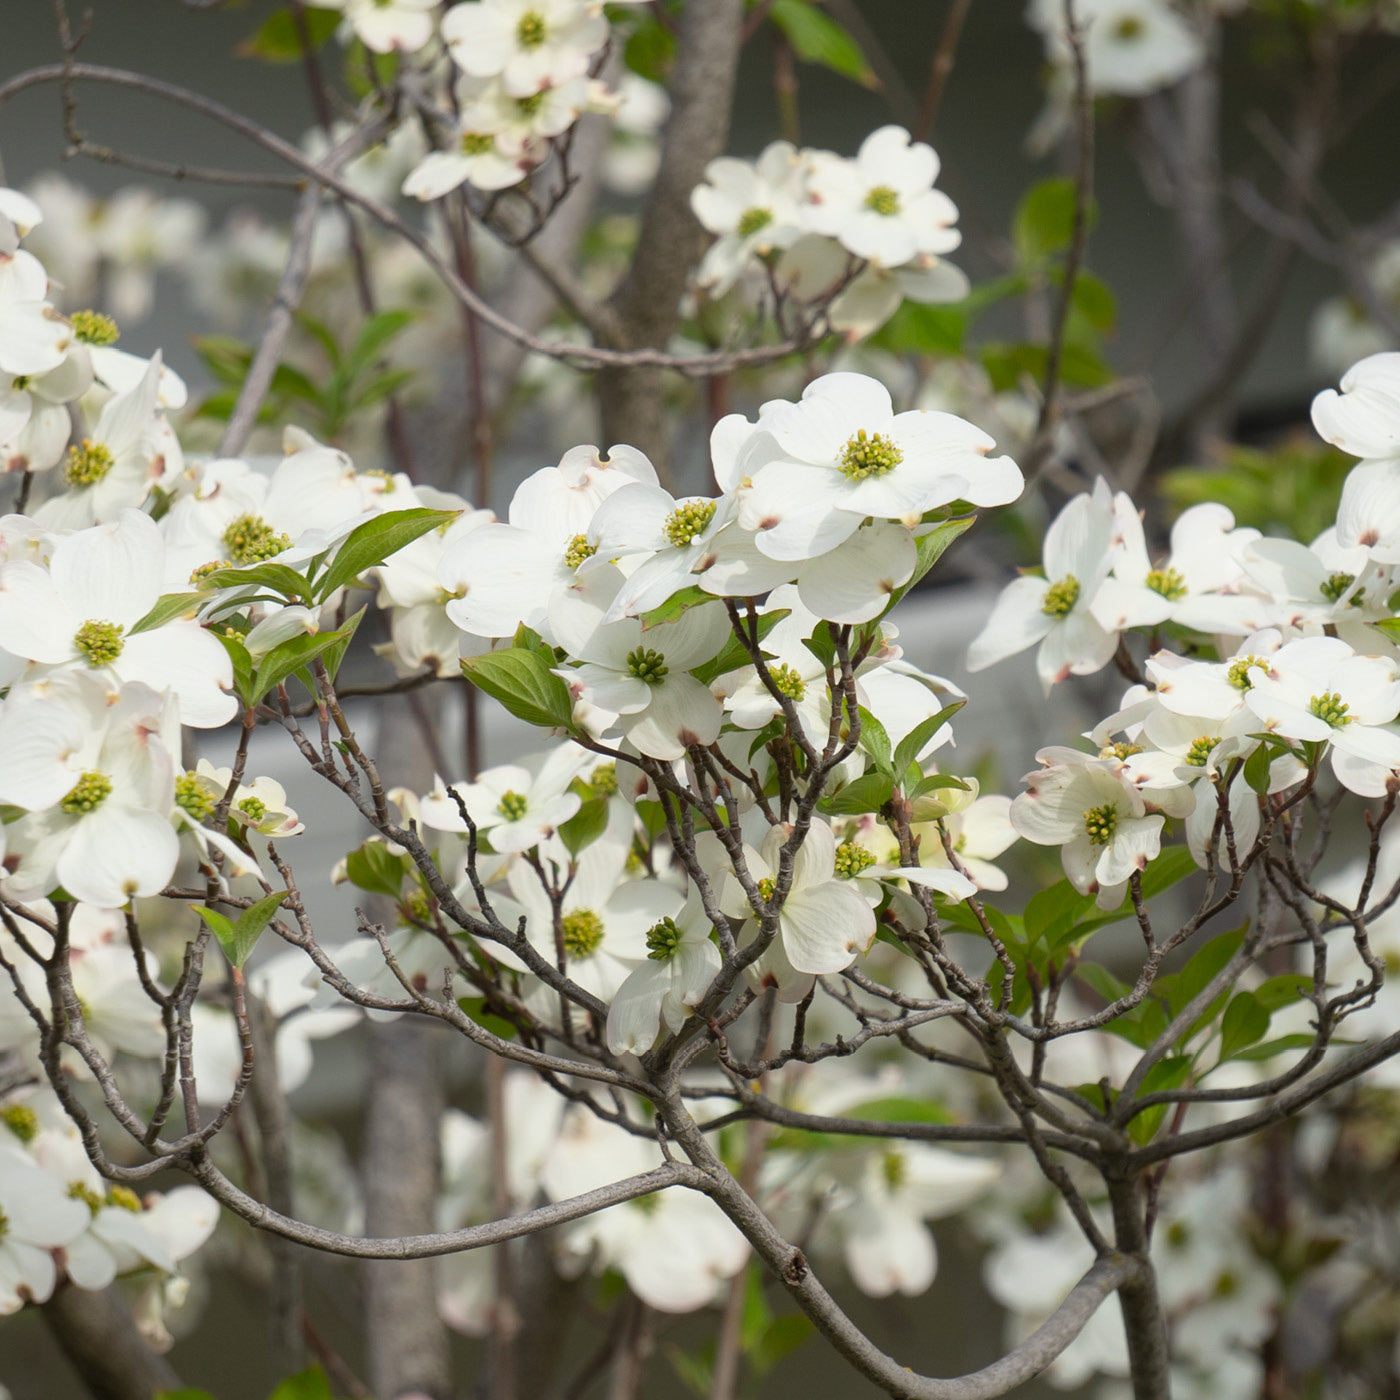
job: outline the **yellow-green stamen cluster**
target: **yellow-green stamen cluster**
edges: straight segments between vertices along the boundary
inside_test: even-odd
[[[514,99],[519,114],[527,119],[536,116],[543,104],[547,93],[547,89],[543,89],[535,93]]]
[[[1062,619],[1072,611],[1080,596],[1080,583],[1073,574],[1067,574],[1061,579],[1051,584],[1047,590],[1041,610],[1045,615]]]
[[[903,1185],[907,1178],[907,1164],[903,1155],[897,1152],[891,1151],[883,1155],[881,1164],[883,1176],[888,1187],[891,1191],[897,1190]]]
[[[493,151],[495,144],[495,138],[490,134],[471,132],[465,132],[460,136],[459,147],[461,154],[471,157],[483,155]]]
[[[64,470],[64,478],[67,485],[74,488],[94,485],[102,480],[111,470],[115,461],[113,453],[105,444],[84,437],[80,446],[76,445],[70,448]]]
[[[1211,752],[1219,742],[1219,736],[1202,735],[1196,738],[1192,743],[1185,756],[1185,763],[1192,766],[1204,767],[1207,763]]]
[[[770,210],[759,206],[755,206],[742,211],[736,225],[736,233],[742,238],[749,237],[771,224],[774,216]]]
[[[1319,587],[1321,595],[1330,603],[1337,603],[1352,585],[1355,581],[1355,575],[1343,572],[1332,573]],[[1364,606],[1364,590],[1359,590],[1349,600],[1350,606]]]
[[[770,675],[777,690],[785,697],[794,701],[801,701],[805,696],[806,683],[796,669],[785,663],[781,663],[770,670]]]
[[[545,42],[547,33],[545,18],[533,9],[523,14],[517,24],[516,36],[517,42],[522,49],[531,50],[538,48]]]
[[[663,654],[651,649],[639,647],[627,655],[627,665],[631,674],[651,686],[659,684],[669,672]]]
[[[773,879],[768,877],[763,877],[757,881],[757,888],[760,895],[764,902],[770,902],[773,898],[775,887],[775,883]]]
[[[0,1120],[23,1144],[28,1144],[38,1135],[40,1124],[38,1116],[34,1109],[26,1104],[12,1104],[0,1111]]]
[[[855,842],[844,842],[836,848],[834,862],[834,875],[841,880],[854,878],[876,863],[876,856]]]
[[[73,642],[78,651],[85,657],[90,668],[96,668],[110,664],[119,658],[123,650],[123,629],[117,624],[104,620],[90,619],[82,624],[74,636]]]
[[[1186,595],[1187,589],[1184,578],[1180,572],[1174,568],[1151,570],[1146,577],[1145,582],[1147,587],[1172,602],[1178,601]]]
[[[67,1190],[68,1198],[83,1202],[95,1216],[105,1203],[101,1195],[94,1189],[82,1181],[74,1181],[69,1183]]]
[[[0,1242],[3,1242],[9,1230],[9,1220],[3,1209],[0,1209]]]
[[[866,208],[881,216],[893,216],[900,211],[900,202],[898,192],[890,186],[881,185],[874,187],[867,193],[864,203]]]
[[[1326,692],[1320,695],[1312,697],[1309,703],[1309,709],[1312,714],[1333,728],[1340,728],[1352,722],[1353,717],[1349,715],[1349,707],[1336,692]]]
[[[433,923],[434,909],[433,903],[427,894],[420,889],[409,895],[404,906],[410,919],[420,925],[429,926]]]
[[[518,821],[524,817],[528,809],[528,801],[526,796],[514,791],[507,791],[501,796],[497,809],[498,813],[508,821]]]
[[[1125,741],[1119,741],[1100,748],[1099,758],[1113,758],[1122,761],[1135,754],[1142,752],[1142,746]]]
[[[839,469],[850,481],[859,482],[872,477],[881,477],[896,468],[903,460],[902,450],[893,440],[880,433],[868,433],[862,428],[847,441],[838,458]]]
[[[232,566],[233,561],[229,559],[214,559],[196,567],[192,570],[188,580],[191,586],[198,588],[202,587],[206,579],[216,572]]]
[[[673,957],[682,940],[683,935],[672,918],[667,917],[660,920],[649,929],[646,935],[647,956],[650,960],[667,961]]]
[[[589,777],[588,781],[594,793],[601,796],[609,796],[617,792],[618,786],[615,763],[604,763],[595,768]]]
[[[276,530],[262,518],[250,513],[236,518],[225,531],[222,542],[230,558],[237,566],[249,566],[272,558],[289,548],[291,542],[289,536]]]
[[[83,343],[95,346],[106,346],[115,343],[119,337],[119,329],[113,317],[91,310],[82,310],[74,313],[69,317],[76,338]]]
[[[706,529],[715,514],[716,502],[712,500],[695,499],[678,505],[667,517],[662,527],[662,533],[671,545],[678,547],[687,546]]]
[[[1086,811],[1084,819],[1084,829],[1092,845],[1100,846],[1107,845],[1112,839],[1116,830],[1117,816],[1116,807],[1110,803]]]
[[[1111,33],[1114,39],[1120,42],[1131,42],[1139,38],[1143,32],[1145,27],[1143,20],[1137,15],[1124,15],[1113,25]]]
[[[186,771],[175,779],[175,805],[197,824],[201,824],[213,815],[217,805],[213,795],[194,771]]]
[[[571,569],[576,569],[587,559],[597,553],[597,545],[589,542],[585,534],[577,534],[570,541],[565,551],[564,560],[567,567]]]
[[[104,774],[97,771],[90,771],[82,774],[70,791],[62,798],[59,805],[62,811],[69,815],[84,815],[96,810],[111,794],[113,782]]]
[[[268,810],[266,804],[260,799],[254,796],[249,796],[244,798],[237,803],[237,811],[255,826],[265,820]]]
[[[660,1203],[660,1194],[654,1192],[630,1200],[627,1204],[644,1214],[649,1216],[655,1213]]]
[[[1248,673],[1252,667],[1257,666],[1267,669],[1267,664],[1262,657],[1251,654],[1237,658],[1231,665],[1227,673],[1228,683],[1234,688],[1242,692],[1250,690],[1253,684]]]
[[[129,1187],[115,1185],[110,1187],[107,1193],[106,1203],[139,1215],[142,1211],[141,1199]]]
[[[593,910],[577,910],[563,915],[561,922],[563,944],[568,955],[575,958],[586,958],[592,955],[603,941],[605,930],[601,917]]]

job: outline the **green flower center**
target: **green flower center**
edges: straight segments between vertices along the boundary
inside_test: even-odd
[[[1196,738],[1192,743],[1185,756],[1185,761],[1188,765],[1202,767],[1206,766],[1210,754],[1219,742],[1219,736],[1202,735]]]
[[[25,1104],[13,1104],[0,1111],[0,1120],[24,1144],[31,1143],[38,1134],[40,1126],[38,1115],[33,1108]]]
[[[882,1157],[881,1163],[882,1173],[888,1188],[892,1191],[898,1190],[907,1180],[907,1165],[904,1156],[897,1152],[886,1152]]]
[[[773,898],[775,887],[775,883],[773,878],[765,877],[758,880],[757,885],[758,892],[765,903],[770,902]]]
[[[868,434],[863,428],[848,440],[838,458],[839,469],[849,479],[856,482],[885,475],[899,465],[903,458],[902,450],[893,440],[880,433]]]
[[[1112,839],[1116,830],[1117,818],[1116,807],[1110,803],[1086,811],[1084,819],[1084,829],[1091,843],[1096,846],[1107,845]]]
[[[650,960],[667,961],[673,957],[682,940],[682,934],[672,918],[667,917],[660,920],[649,929],[646,935],[647,956]]]
[[[531,10],[522,15],[518,23],[516,32],[517,42],[522,49],[533,50],[546,43],[547,31],[545,20],[538,12]]]
[[[1139,38],[1144,31],[1146,26],[1139,16],[1127,15],[1118,20],[1111,31],[1115,40],[1122,42],[1130,42]]]
[[[605,930],[603,921],[597,913],[591,910],[576,910],[563,915],[561,922],[563,943],[568,956],[579,959],[588,958],[597,950],[604,938]]]
[[[461,135],[459,142],[459,147],[461,154],[471,157],[480,156],[491,152],[495,145],[495,138],[489,134],[470,132],[466,132]]]
[[[104,1201],[101,1195],[92,1187],[81,1181],[74,1181],[69,1183],[67,1190],[67,1197],[83,1202],[94,1216],[103,1207]]]
[[[80,446],[70,447],[64,470],[64,478],[67,485],[74,488],[94,485],[102,480],[114,466],[114,455],[105,444],[84,437]]]
[[[1166,1231],[1166,1240],[1169,1246],[1178,1249],[1182,1249],[1190,1242],[1191,1232],[1189,1225],[1184,1221],[1173,1221]]]
[[[659,685],[668,673],[663,654],[654,650],[638,647],[627,656],[627,665],[631,674],[651,686]]]
[[[178,808],[182,811],[196,824],[201,824],[213,815],[217,805],[214,797],[195,772],[187,771],[175,779],[175,801]]]
[[[876,863],[876,856],[855,842],[846,842],[835,848],[834,875],[841,880],[854,878]]]
[[[662,533],[672,546],[684,547],[692,543],[694,539],[703,533],[715,514],[716,502],[712,500],[695,499],[679,505],[668,515],[662,527]]]
[[[3,1209],[0,1209],[0,1242],[3,1242],[7,1235],[9,1230],[9,1220]]]
[[[634,1198],[626,1204],[645,1215],[649,1216],[655,1213],[660,1203],[660,1193],[650,1193],[646,1195]]]
[[[1262,657],[1252,654],[1237,658],[1232,662],[1227,673],[1228,683],[1234,688],[1242,692],[1250,690],[1253,684],[1248,674],[1251,668],[1257,666],[1267,669],[1267,664]]]
[[[1329,602],[1334,604],[1338,602],[1355,581],[1355,575],[1343,572],[1338,572],[1333,574],[1319,586],[1321,595]],[[1364,606],[1364,590],[1358,590],[1349,601],[1350,606]]]
[[[1312,697],[1309,703],[1310,712],[1334,729],[1343,727],[1352,722],[1353,717],[1349,715],[1349,707],[1336,692],[1326,692],[1321,695]]]
[[[233,561],[228,559],[215,559],[196,567],[191,573],[188,580],[191,586],[201,588],[207,578],[214,573],[225,568],[231,567]]]
[[[113,344],[119,337],[119,330],[114,318],[92,310],[82,310],[72,314],[69,318],[76,338],[83,343],[96,346],[105,346]]]
[[[545,99],[546,89],[514,100],[521,117],[532,118],[540,111]]]
[[[97,771],[90,771],[82,774],[70,791],[62,798],[59,805],[62,811],[70,815],[84,815],[96,810],[111,795],[113,784],[106,775]]]
[[[142,1212],[141,1201],[134,1191],[127,1187],[115,1184],[108,1189],[106,1203],[137,1214]]]
[[[806,683],[796,669],[785,663],[781,663],[769,671],[776,688],[783,696],[795,701],[800,701],[805,697]]]
[[[514,791],[507,791],[502,795],[497,808],[498,813],[508,821],[518,821],[524,817],[528,809],[528,801],[526,796]]]
[[[1099,758],[1113,758],[1122,761],[1132,755],[1143,752],[1142,746],[1125,741],[1120,741],[1104,746],[1099,753]]]
[[[755,206],[742,211],[736,225],[736,231],[741,238],[749,237],[771,224],[774,217],[770,210],[762,207]]]
[[[892,187],[881,185],[873,188],[868,192],[864,202],[866,208],[879,215],[887,217],[898,214],[901,208],[898,193]]]
[[[1047,590],[1041,609],[1044,614],[1057,618],[1063,618],[1072,611],[1080,595],[1080,583],[1074,575],[1068,574],[1061,579],[1051,584]]]
[[[565,551],[564,560],[567,567],[575,570],[587,559],[596,554],[598,546],[589,542],[585,534],[577,534],[570,541]]]
[[[595,795],[608,796],[615,794],[618,790],[618,785],[615,762],[600,765],[594,769],[588,780]]]
[[[268,810],[266,804],[256,796],[248,796],[237,803],[237,811],[247,818],[251,824],[256,825],[262,822],[266,818]]]
[[[1146,577],[1145,582],[1147,587],[1172,602],[1178,601],[1186,595],[1187,589],[1184,578],[1180,572],[1174,568],[1151,570]]]
[[[85,657],[90,669],[112,664],[123,652],[123,629],[118,625],[109,621],[92,619],[83,623],[74,636],[74,645]]]
[[[236,518],[225,531],[222,541],[234,565],[249,566],[272,558],[289,548],[291,543],[289,536],[276,530],[262,518],[250,513]]]

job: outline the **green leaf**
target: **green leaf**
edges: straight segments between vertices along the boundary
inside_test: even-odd
[[[1013,218],[1012,237],[1020,262],[1034,265],[1053,254],[1067,249],[1072,239],[1077,194],[1075,181],[1070,177],[1056,176],[1033,185],[1023,197]],[[1091,205],[1089,213],[1089,227],[1093,227],[1094,211]]]
[[[892,765],[894,773],[904,773],[917,758],[920,751],[955,713],[965,705],[965,700],[957,699],[922,721],[903,738],[895,748]]]
[[[752,664],[748,650],[739,638],[731,635],[716,658],[694,668],[692,673],[703,683],[707,685],[717,677]],[[772,609],[757,618],[757,632],[761,643],[777,623],[790,614],[790,609]]]
[[[571,693],[564,681],[552,673],[548,663],[539,653],[519,648],[509,648],[463,659],[461,670],[468,680],[500,703],[514,716],[538,727],[571,729],[573,725]]]
[[[1034,894],[1027,903],[1023,915],[1027,941],[1032,945],[1042,941],[1053,950],[1062,940],[1095,906],[1094,896],[1080,894],[1067,879],[1063,879]]]
[[[1140,1092],[1144,1096],[1155,1092],[1179,1088],[1191,1074],[1192,1060],[1185,1056],[1169,1056],[1156,1063],[1143,1078]],[[1147,1109],[1135,1116],[1129,1124],[1129,1134],[1136,1143],[1142,1146],[1152,1139],[1160,1127],[1171,1105],[1164,1103]]]
[[[387,512],[361,524],[348,535],[334,557],[328,570],[317,582],[316,595],[318,601],[323,601],[337,589],[359,578],[365,571],[382,563],[393,554],[432,530],[450,525],[461,512],[415,508],[406,510]]]
[[[824,796],[819,803],[820,809],[828,815],[860,815],[870,812],[878,812],[889,800],[893,792],[893,782],[889,773],[867,773],[834,793]]]
[[[861,1102],[843,1111],[846,1117],[879,1122],[945,1124],[954,1121],[953,1116],[941,1104],[927,1099],[899,1096],[887,1096]]]
[[[759,1339],[747,1349],[747,1359],[757,1377],[762,1377],[787,1356],[804,1344],[814,1333],[814,1324],[804,1313],[792,1312],[774,1318]]]
[[[1247,922],[1238,929],[1219,934],[1202,945],[1173,979],[1162,979],[1168,990],[1168,999],[1173,1016],[1177,1015],[1200,994],[1229,962],[1242,945],[1248,926]]]
[[[238,57],[259,59],[266,62],[282,64],[297,62],[302,58],[301,43],[290,10],[277,10],[254,33],[235,50]],[[313,46],[319,48],[333,35],[342,17],[336,9],[309,8],[304,11],[309,35]]]
[[[354,613],[342,627],[332,634],[337,640],[323,652],[321,659],[329,679],[334,683],[354,635],[367,610],[367,604]]]
[[[1243,776],[1246,783],[1254,792],[1262,796],[1267,795],[1270,782],[1271,755],[1267,746],[1261,743],[1246,758],[1243,769]]]
[[[225,385],[236,387],[242,385],[252,358],[252,350],[246,343],[233,337],[209,335],[195,338],[193,345],[196,352],[214,378]]]
[[[1241,991],[1232,998],[1227,1007],[1221,1023],[1221,1042],[1219,1058],[1221,1062],[1235,1057],[1242,1050],[1260,1041],[1267,1033],[1270,1022],[1270,1013],[1250,991]]]
[[[925,577],[949,546],[976,522],[975,515],[942,522],[916,539],[917,559],[915,569],[909,580],[893,592],[882,616],[886,615]]]
[[[1072,305],[1096,331],[1111,332],[1116,322],[1117,308],[1113,293],[1102,280],[1090,273],[1081,270],[1075,279],[1071,295]]]
[[[335,1400],[328,1378],[320,1366],[314,1366],[285,1379],[272,1393],[268,1400]]]
[[[346,876],[355,886],[368,892],[383,894],[395,899],[400,898],[403,875],[406,868],[404,856],[392,854],[382,840],[370,839],[348,855],[346,861]]]
[[[819,64],[868,88],[875,89],[879,84],[860,47],[847,31],[807,0],[774,0],[769,17],[781,29],[800,59]]]
[[[956,789],[964,791],[970,790],[968,782],[956,775],[939,773],[922,777],[907,793],[910,798],[915,799],[935,790]]]
[[[205,599],[205,595],[197,592],[163,594],[148,613],[129,628],[126,635],[130,636],[160,627],[175,619],[191,616]]]
[[[243,911],[235,923],[222,914],[202,906],[190,906],[210,928],[232,965],[241,969],[260,936],[289,892],[284,889],[267,896]]]
[[[476,1023],[500,1039],[507,1040],[513,1039],[517,1033],[517,1027],[509,1021],[486,1010],[486,997],[472,997],[458,999],[458,1007]]]
[[[253,693],[260,699],[318,657],[345,643],[353,633],[363,615],[363,609],[342,628],[334,631],[297,636],[280,643],[263,657],[253,680]]]
[[[686,611],[694,607],[718,603],[717,597],[697,585],[689,585],[679,590],[659,606],[641,614],[643,632],[655,626],[675,621]]]
[[[955,356],[962,353],[967,328],[968,316],[961,306],[929,305],[905,300],[872,340],[881,347],[897,354],[916,354],[936,357]]]
[[[345,359],[342,368],[348,379],[353,380],[372,365],[384,347],[407,328],[417,318],[412,311],[399,309],[382,311],[368,318],[362,326],[353,347]]]
[[[650,81],[664,84],[675,57],[677,42],[673,31],[649,16],[644,16],[628,38],[623,55],[625,66]]]
[[[895,772],[890,739],[882,723],[866,708],[860,706],[859,713],[861,728],[859,745],[869,755],[881,774],[892,777]]]
[[[1022,343],[1012,344],[991,342],[980,346],[979,354],[997,392],[1016,390],[1026,376],[1043,385],[1047,371],[1048,353],[1044,345]],[[1070,387],[1096,388],[1113,381],[1113,372],[1093,349],[1084,345],[1067,342],[1062,346],[1059,366],[1061,380]]]
[[[206,587],[216,589],[242,587],[259,588],[287,601],[311,602],[310,586],[305,575],[284,564],[268,562],[247,567],[215,570],[204,578]]]
[[[1235,1053],[1231,1058],[1247,1061],[1260,1061],[1294,1050],[1304,1050],[1310,1048],[1315,1042],[1315,1037],[1307,1033],[1293,1033],[1252,1045]]]
[[[164,1390],[156,1394],[155,1400],[217,1400],[214,1396],[206,1390],[193,1388],[184,1388],[177,1390]]]
[[[211,629],[212,633],[228,652],[232,666],[235,691],[246,709],[257,703],[257,696],[254,691],[253,668],[252,660],[241,635],[232,632]]]
[[[558,834],[571,855],[577,857],[580,852],[599,838],[607,828],[609,817],[609,801],[607,797],[599,797],[583,803],[576,814],[558,827]]]

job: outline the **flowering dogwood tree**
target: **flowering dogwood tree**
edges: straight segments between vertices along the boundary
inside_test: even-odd
[[[1075,174],[1035,184],[1022,201],[1000,273],[973,284],[930,136],[969,5],[951,0],[922,103],[836,153],[797,141],[796,58],[898,93],[856,4],[554,0],[291,0],[252,35],[248,53],[301,66],[319,124],[300,146],[194,89],[83,60],[84,30],[57,4],[57,62],[7,78],[0,99],[57,84],[71,152],[185,179],[291,188],[297,203],[287,229],[239,213],[201,259],[198,207],[133,188],[102,203],[53,174],[0,193],[0,464],[11,483],[0,561],[0,1316],[38,1310],[93,1396],[202,1396],[166,1357],[211,1273],[255,1271],[278,1396],[455,1394],[447,1329],[487,1339],[478,1390],[494,1399],[642,1393],[647,1363],[712,1400],[782,1390],[767,1372],[802,1345],[890,1397],[960,1400],[1007,1395],[1036,1377],[1110,1397],[1360,1395],[1397,1357],[1393,1198],[1369,1179],[1370,1224],[1344,1219],[1327,1177],[1364,1178],[1356,1137],[1393,1139],[1400,897],[1400,352],[1383,242],[1345,226],[1317,182],[1335,111],[1309,87],[1293,138],[1271,135],[1283,192],[1236,191],[1270,240],[1248,314],[1230,304],[1215,106],[1224,33],[1274,45],[1284,79],[1330,93],[1396,26],[1391,5],[1035,0],[1025,17],[1045,42],[1048,101],[1032,143],[1065,148]],[[1179,223],[1207,380],[1164,433],[1151,384],[1107,365],[1113,294],[1087,271],[1096,129],[1120,125]],[[1228,462],[1239,389],[1297,247],[1336,254],[1362,354],[1312,400],[1313,437],[1231,470],[1177,472],[1204,451]],[[965,1375],[921,1375],[848,1299],[924,1295],[939,1269],[933,1222],[955,1217],[986,1292],[985,1356]],[[227,126],[285,167],[279,176],[180,167],[90,141],[80,103],[104,84]],[[966,719],[997,710],[998,669],[1030,649],[1042,691],[1084,686],[1084,732],[1047,732],[1024,779],[956,744]],[[197,343],[214,389],[192,403],[182,365],[128,349],[159,269],[184,276],[203,317],[263,316],[252,342],[224,333]],[[944,597],[967,534],[997,577],[966,656],[980,696],[935,673],[900,623]],[[593,392],[600,440],[530,464],[496,518],[489,467],[521,380],[572,425]],[[299,1117],[314,1066],[367,1042],[358,1188],[342,1140]],[[751,160],[726,153],[737,67],[750,39],[771,45],[785,130]],[[304,1285],[318,1255],[365,1260],[362,1356],[326,1340]],[[709,460],[684,490],[670,420],[695,413],[702,384]],[[973,340],[977,316],[1026,308],[1024,341]],[[318,826],[351,833],[333,871],[296,848]],[[445,364],[462,365],[468,405],[460,444],[429,431],[462,397]],[[353,932],[320,914],[330,882],[355,888]],[[288,803],[293,771],[327,796],[304,820]],[[634,211],[588,228],[601,182]],[[589,1320],[602,1345],[565,1346],[570,1310]],[[1172,523],[1142,514],[1132,492],[1180,505]],[[1318,323],[1327,354],[1345,341],[1333,306]],[[710,1326],[664,1342],[685,1314]]]

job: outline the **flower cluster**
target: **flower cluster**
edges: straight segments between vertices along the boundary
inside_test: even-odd
[[[742,280],[756,295],[772,289],[803,303],[830,302],[827,312],[833,328],[863,336],[887,321],[904,298],[931,303],[956,302],[968,294],[968,280],[941,256],[958,248],[957,209],[947,195],[933,187],[940,168],[936,153],[898,126],[886,126],[866,136],[854,158],[775,141],[752,163],[728,156],[710,163],[691,200],[696,217],[716,238],[696,271],[697,286],[710,296],[720,296]]]

